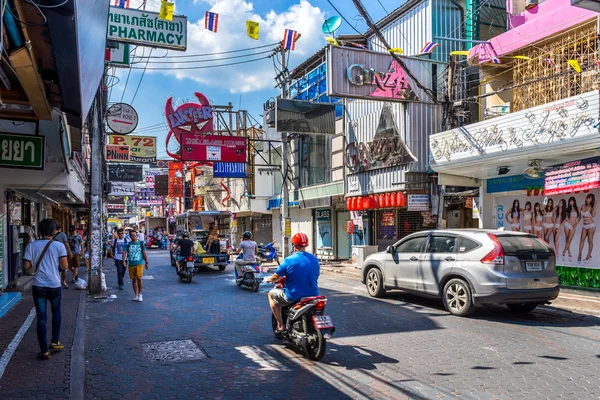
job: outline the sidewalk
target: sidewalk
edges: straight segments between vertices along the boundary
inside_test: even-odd
[[[64,350],[52,354],[50,360],[42,361],[37,358],[40,351],[36,331],[36,319],[31,291],[23,293],[23,298],[8,311],[0,320],[0,398],[5,399],[83,399],[85,383],[85,363],[83,357],[86,291],[75,289],[75,284],[70,284],[70,288],[62,291],[62,318],[61,341],[65,346]],[[51,336],[51,312],[48,308],[48,335],[49,341]],[[85,268],[81,268],[80,272],[84,274]],[[72,277],[68,272],[68,278]]]
[[[553,304],[543,306],[543,307],[559,309],[570,311],[576,313],[600,316],[600,291],[593,291],[579,290],[571,288],[562,288],[559,297],[551,302]],[[329,275],[335,275],[342,276],[348,279],[352,279],[360,281],[360,269],[349,263],[331,263],[331,264],[321,264],[321,271]]]

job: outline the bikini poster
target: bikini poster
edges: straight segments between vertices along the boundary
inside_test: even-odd
[[[596,227],[600,222],[600,215],[597,211],[600,198],[600,190],[592,190],[587,193],[583,192],[551,196],[547,196],[547,202],[544,206],[544,196],[529,196],[528,195],[495,197],[497,228],[503,227],[506,231],[511,230],[532,233],[549,243],[555,249],[557,266],[578,267],[600,269],[600,237]]]

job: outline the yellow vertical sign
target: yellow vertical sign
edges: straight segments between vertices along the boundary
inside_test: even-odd
[[[285,235],[289,237],[290,235],[291,237],[291,218],[290,220],[289,218],[285,220]]]

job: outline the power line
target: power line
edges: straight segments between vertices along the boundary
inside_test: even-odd
[[[161,68],[163,67],[155,68],[143,68],[131,67],[131,69],[136,69],[140,70],[144,69],[151,70],[188,70],[203,69],[212,68],[225,67],[235,65],[243,64],[263,60],[269,58],[268,56],[266,57],[262,57],[245,61],[230,63],[213,65],[193,67],[181,67]]]
[[[389,13],[383,5],[380,0],[377,0],[380,6],[382,7],[386,14],[390,14]]]
[[[240,58],[259,55],[273,52],[270,48],[269,50],[259,52],[234,56],[219,58],[208,59],[200,60],[173,61],[150,61],[148,58],[146,61],[146,66],[148,63],[153,64],[177,64],[196,63],[211,62],[224,60]],[[136,64],[143,63],[143,61],[138,61],[136,62],[132,62],[132,64]]]
[[[173,56],[168,56],[168,49],[166,55],[162,56],[144,57],[138,57],[141,58],[181,58],[200,57],[227,54],[248,51],[253,50],[280,45],[280,42],[276,42],[270,44],[259,46],[247,48],[243,49],[212,53],[194,54],[179,55]]]
[[[139,81],[135,92],[131,102],[131,104],[132,106],[134,102],[143,79],[145,75],[146,69],[148,65],[148,61],[147,61]],[[150,50],[150,56],[152,53],[153,49]]]

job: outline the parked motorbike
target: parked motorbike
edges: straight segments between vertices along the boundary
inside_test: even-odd
[[[273,242],[266,245],[260,245],[258,251],[257,257],[260,261],[265,262],[270,262],[275,261],[279,265],[280,263],[278,254]]]
[[[192,283],[192,279],[195,274],[194,260],[192,256],[188,256],[184,261],[180,261],[180,271],[177,273],[180,279],[188,283]]]
[[[245,286],[249,288],[254,292],[258,292],[260,285],[264,279],[264,275],[262,269],[261,271],[260,262],[255,262],[253,263],[249,263],[241,266],[242,272],[242,276],[239,276],[238,271],[239,266],[234,265],[235,280],[238,287]],[[242,254],[237,257],[237,261],[243,259]]]
[[[274,315],[272,315],[272,329],[276,338],[285,340],[300,347],[304,352],[308,358],[314,361],[318,361],[324,356],[326,349],[326,340],[330,339],[335,331],[335,327],[330,316],[324,315],[324,311],[327,300],[326,296],[314,296],[302,298],[297,302],[282,308],[282,316],[285,330],[281,332],[277,332],[277,322]],[[285,276],[277,283],[277,287],[283,288],[285,280]]]
[[[156,240],[156,238],[152,236],[149,236],[147,241],[146,243],[146,247],[147,249],[151,249],[151,247],[155,244]]]

